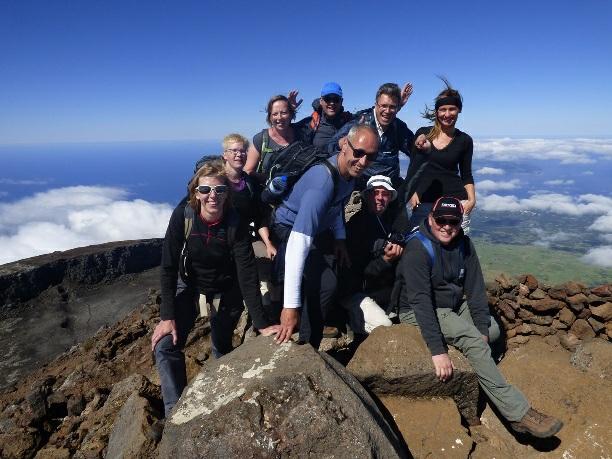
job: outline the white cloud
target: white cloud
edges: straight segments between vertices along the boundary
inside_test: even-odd
[[[163,237],[172,209],[168,204],[152,203],[138,199],[129,201],[125,190],[117,188],[79,186],[55,189],[24,198],[16,202],[0,205],[0,264],[54,251],[112,241],[159,237]]]
[[[604,246],[591,249],[581,259],[587,263],[598,265],[605,267],[612,267],[612,246]]]
[[[502,175],[504,174],[504,170],[500,168],[488,167],[483,167],[477,170],[476,169],[476,174],[485,175]]]
[[[480,202],[479,207],[486,211],[496,211],[500,210],[511,211],[545,211],[558,214],[578,216],[583,215],[598,215],[607,214],[612,211],[612,198],[606,196],[587,194],[576,197],[568,195],[556,193],[542,193],[532,195],[529,197],[520,199],[513,195],[503,196],[495,194],[478,197]]]
[[[612,139],[540,139],[536,138],[527,139],[496,138],[498,139],[483,139],[475,142],[474,148],[478,158],[499,161],[513,161],[525,159],[548,160],[552,159],[565,164],[585,164],[594,163],[599,159],[605,159],[612,160]]]
[[[547,212],[578,217],[589,215],[598,216],[587,229],[602,233],[601,238],[608,242],[612,242],[612,197],[590,194],[576,196],[554,193],[538,193],[526,198],[519,198],[513,195],[504,196],[497,194],[478,196],[479,209],[488,212]],[[591,249],[582,257],[583,261],[601,266],[612,266],[612,246],[604,246]],[[547,236],[543,233],[538,233],[540,239],[534,244],[544,246],[549,246],[551,242],[562,241],[572,236],[561,231]]]
[[[591,230],[600,232],[605,233],[612,233],[612,211],[610,214],[599,217],[590,225],[588,229]]]
[[[536,234],[539,239],[532,244],[548,248],[552,243],[568,241],[569,240],[576,237],[576,235],[562,231],[552,232],[546,231],[540,228],[532,228],[531,231]]]
[[[581,174],[583,175],[587,175],[589,176],[594,175],[594,172],[590,170],[586,171],[585,171]]]
[[[555,186],[556,185],[571,185],[575,183],[576,182],[572,179],[565,180],[561,179],[556,179],[554,180],[549,180],[544,182],[544,184],[549,185]]]
[[[514,189],[519,188],[520,184],[520,180],[516,179],[513,179],[509,181],[500,181],[486,180],[478,181],[476,187],[477,191],[487,191],[485,192],[500,190],[510,190]]]

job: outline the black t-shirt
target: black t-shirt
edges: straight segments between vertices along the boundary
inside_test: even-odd
[[[463,200],[468,198],[465,185],[474,183],[472,171],[473,140],[469,135],[455,128],[455,136],[447,146],[439,150],[432,145],[431,151],[426,155],[415,147],[412,148],[410,166],[407,176],[408,180],[423,161],[430,161],[418,180],[416,191],[421,202],[432,203],[442,196],[451,196]],[[431,129],[431,126],[419,128],[415,134],[415,139],[421,134],[427,135]]]

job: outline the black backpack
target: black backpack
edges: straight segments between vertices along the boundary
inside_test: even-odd
[[[334,185],[334,191],[335,191],[339,176],[338,171],[327,159],[328,154],[314,146],[310,145],[298,140],[292,143],[280,150],[273,152],[267,154],[261,166],[261,170],[265,177],[265,188],[261,196],[262,201],[267,204],[278,205],[284,197],[288,195],[295,184],[304,173],[311,167],[317,164],[322,164],[326,166],[330,172]],[[271,181],[275,178],[284,175],[287,179],[287,184],[284,192],[280,195],[270,193],[268,187]]]

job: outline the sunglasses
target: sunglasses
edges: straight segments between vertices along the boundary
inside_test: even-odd
[[[461,221],[461,220],[454,218],[436,217],[434,220],[438,226],[442,227],[447,225],[452,226],[458,226]]]
[[[368,161],[375,161],[378,155],[378,151],[371,153],[366,152],[364,149],[357,149],[355,148],[347,137],[346,139],[348,144],[353,151],[353,154],[354,158],[359,159],[365,156],[367,156]]]
[[[224,193],[228,191],[227,190],[228,186],[226,185],[220,185],[212,186],[204,185],[200,185],[195,188],[199,193],[204,194],[208,194],[212,191],[216,191],[214,192],[219,195]]]
[[[342,99],[339,96],[335,95],[328,95],[321,98],[327,103],[334,103],[338,104],[340,103]]]

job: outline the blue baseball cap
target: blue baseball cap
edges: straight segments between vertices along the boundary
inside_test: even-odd
[[[333,94],[337,95],[342,98],[342,89],[338,83],[334,82],[328,82],[323,85],[321,92],[321,97],[324,97],[328,95]]]

